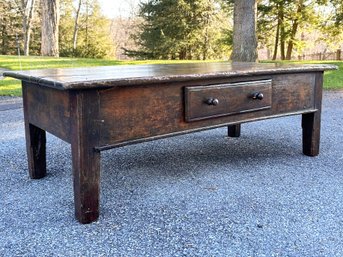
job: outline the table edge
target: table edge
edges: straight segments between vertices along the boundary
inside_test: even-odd
[[[194,81],[208,79],[222,79],[236,77],[256,76],[265,75],[299,73],[322,72],[330,70],[338,70],[338,66],[329,64],[316,64],[312,66],[281,67],[277,67],[273,69],[269,69],[238,71],[219,72],[213,73],[193,74],[158,76],[137,77],[114,79],[95,80],[71,82],[61,82],[39,77],[31,76],[20,74],[21,71],[7,71],[3,73],[4,76],[18,79],[25,82],[32,83],[47,87],[63,90],[80,90],[85,89],[106,88],[141,85],[171,82],[179,82]]]

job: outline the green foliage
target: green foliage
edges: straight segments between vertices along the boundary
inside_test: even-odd
[[[294,1],[286,0],[260,0],[258,6],[258,14],[257,25],[258,39],[261,46],[273,49],[275,54],[279,50],[281,59],[285,59],[290,58],[292,54],[295,55],[301,54],[307,46],[305,42],[306,35],[321,34],[323,37],[318,37],[317,41],[323,42],[329,47],[334,44],[337,48],[338,42],[342,42],[343,38],[342,27],[343,23],[340,14],[343,14],[342,8],[343,4],[342,0],[298,0]],[[316,42],[306,42],[313,45]]]
[[[14,0],[0,0],[0,54],[18,54],[18,45],[20,50],[20,54],[23,54],[23,36],[23,16],[22,12],[23,12],[22,6],[24,1]],[[31,35],[30,54],[39,54],[40,50],[40,23],[38,5],[38,1],[36,1],[34,16],[32,23]]]
[[[13,2],[8,0],[0,1],[0,14],[1,12],[0,19],[0,38],[1,54],[16,54],[17,48],[16,39],[16,35],[21,35],[21,25],[20,21],[21,19],[20,14]],[[9,14],[11,15],[4,15]]]
[[[340,0],[323,0],[330,11],[326,13],[325,17],[321,21],[319,27],[322,37],[319,39],[330,47],[331,49],[336,50],[337,46],[337,42],[343,42],[343,2]]]
[[[208,59],[224,57],[228,53],[228,49],[223,43],[224,28],[228,28],[227,16],[223,11],[218,1],[212,0],[201,0],[197,1],[185,0],[150,0],[145,3],[141,3],[139,15],[144,21],[141,25],[139,34],[134,36],[141,48],[137,51],[126,51],[130,54],[142,58],[165,59]]]
[[[330,1],[332,5],[334,11],[333,12],[333,16],[332,14],[331,18],[334,22],[334,26],[337,28],[337,32],[340,30],[342,32],[343,19],[343,4],[342,0],[332,0]]]
[[[83,0],[79,19],[78,42],[76,49],[73,48],[73,34],[75,22],[75,8],[74,6],[77,1],[71,0],[60,0],[60,10],[59,39],[60,56],[74,56],[81,57],[102,58],[108,56],[112,56],[114,49],[110,33],[110,20],[105,17],[101,14],[100,7],[98,0]],[[18,46],[16,37],[18,40],[21,54],[23,54],[23,29],[22,25],[23,19],[23,3],[26,1],[16,0],[0,0],[0,54],[17,54]],[[38,0],[36,3],[32,23],[30,46],[30,55],[40,55],[41,29],[41,7]]]
[[[100,6],[98,0],[85,0],[80,11],[77,39],[77,45],[75,50],[73,46],[73,35],[75,23],[75,9],[73,6],[73,0],[63,0],[61,4],[60,33],[60,56],[66,57],[70,56],[92,58],[102,58],[113,55],[114,47],[110,35],[110,20],[105,17],[101,14]]]
[[[270,39],[273,38],[274,34],[274,30],[277,19],[277,13],[275,7],[272,3],[265,2],[263,2],[257,6],[257,11],[258,15],[257,22],[257,33],[258,41],[262,46],[266,46],[268,47],[272,45],[273,44]]]
[[[277,51],[276,43],[280,44],[281,59],[286,58],[286,48],[290,48],[287,58],[290,58],[293,50],[294,45],[297,52],[301,52],[301,44],[296,36],[299,29],[304,24],[315,24],[316,18],[314,11],[314,1],[299,0],[295,1],[283,0],[270,0],[268,1],[261,1],[258,7],[259,12],[258,25],[258,37],[261,44],[268,47],[274,45],[274,51]]]
[[[60,14],[59,35],[59,48],[60,56],[73,56],[73,43],[74,17],[73,19],[74,13],[73,0],[61,0],[60,3]]]
[[[230,21],[233,14],[233,0],[145,0],[140,5],[139,18],[133,18],[135,24],[139,23],[139,29],[135,31],[134,37],[139,47],[133,45],[127,46],[126,52],[128,56],[144,59],[227,59],[230,54],[232,43],[232,25]],[[287,48],[293,56],[300,54],[312,44],[319,42],[327,47],[328,51],[335,50],[343,40],[343,0],[258,0],[258,6],[257,31],[259,47],[267,47],[272,53],[276,49],[282,58],[287,58]],[[73,34],[75,27],[75,20],[78,0],[60,0],[60,13],[59,40],[60,56],[65,56],[99,58],[113,56],[116,46],[114,41],[118,41],[111,30],[111,21],[102,15],[98,0],[82,0],[82,5],[80,11],[76,48],[73,43]],[[9,54],[16,55],[18,50],[16,38],[17,36],[21,53],[23,55],[23,4],[26,0],[0,0],[0,54]],[[32,29],[30,45],[30,55],[40,55],[41,27],[41,12],[40,1],[36,1],[32,23]],[[306,35],[318,34],[317,39],[309,42]],[[126,35],[132,27],[122,28]]]

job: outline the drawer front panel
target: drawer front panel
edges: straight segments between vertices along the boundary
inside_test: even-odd
[[[263,80],[259,81],[255,81],[203,86],[185,87],[185,119],[187,122],[237,114],[262,110],[269,109],[271,108],[272,100],[272,80]]]

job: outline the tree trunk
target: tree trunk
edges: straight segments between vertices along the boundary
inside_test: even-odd
[[[204,40],[203,51],[203,58],[201,59],[206,60],[208,56],[207,57],[209,46],[208,31],[208,29],[206,28]]]
[[[58,35],[59,15],[59,0],[50,0],[48,1],[41,1],[42,7],[42,34],[41,51],[41,55],[46,56],[53,56],[58,57],[59,55]]]
[[[279,15],[280,23],[280,48],[281,60],[285,60],[285,41],[286,35],[285,31],[284,18],[284,7],[282,3],[280,3]]]
[[[8,51],[8,17],[5,17],[5,15],[1,15],[0,18],[1,37],[0,39],[1,41],[1,53],[2,55],[6,55]],[[2,7],[0,4],[0,12],[3,13],[4,13],[9,10],[7,8],[8,6],[3,5]]]
[[[85,30],[85,40],[86,52],[87,56],[89,54],[88,47],[89,49],[88,36],[88,29],[89,23],[88,25],[89,17],[89,1],[85,1],[86,9],[86,15]]]
[[[78,24],[80,11],[82,3],[82,0],[79,0],[78,9],[77,7],[76,13],[74,26],[73,39],[73,50],[75,51],[77,47],[77,38],[79,26]]]
[[[292,26],[291,36],[289,40],[287,49],[286,58],[284,59],[288,60],[291,60],[291,57],[294,43],[296,31],[297,31],[298,23],[299,22],[295,21],[294,22]]]
[[[231,59],[234,62],[256,62],[258,57],[257,52],[256,20],[257,10],[257,4],[255,0],[234,0],[234,17],[233,40],[233,49]],[[228,136],[233,137],[239,137],[241,129],[241,124],[236,124],[228,127]]]
[[[255,62],[257,59],[257,48],[256,25],[256,11],[257,5],[255,0],[234,0],[234,21],[233,44],[233,51],[231,57],[232,61]]]
[[[294,46],[294,42],[298,27],[299,23],[299,17],[301,16],[303,8],[303,0],[299,0],[297,9],[296,16],[293,22],[290,38],[289,43],[288,41],[288,46],[287,50],[286,59],[289,60],[291,59],[293,47]]]
[[[179,60],[185,60],[187,55],[187,50],[184,48],[182,48],[179,52]]]
[[[279,14],[278,15],[278,19],[276,31],[275,41],[274,50],[273,56],[272,60],[276,60],[277,56],[278,46],[279,42],[280,28],[281,22]],[[279,9],[279,6],[278,7]]]
[[[35,0],[25,0],[27,1],[22,0],[21,3],[21,13],[23,17],[22,23],[23,31],[24,51],[24,55],[27,56],[29,55],[30,35],[31,35],[31,27],[33,16],[34,10]]]

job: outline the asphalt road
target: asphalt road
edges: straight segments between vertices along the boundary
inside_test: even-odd
[[[202,256],[343,256],[343,92],[325,92],[323,104],[321,152],[318,157],[308,157],[301,154],[301,116],[296,116],[245,124],[240,138],[226,138],[226,128],[222,128],[135,145],[110,150],[102,153],[101,204],[101,215],[99,221],[89,225],[81,225],[74,219],[70,145],[48,134],[48,176],[40,180],[29,180],[27,170],[22,109],[18,106],[0,111],[0,256]]]

